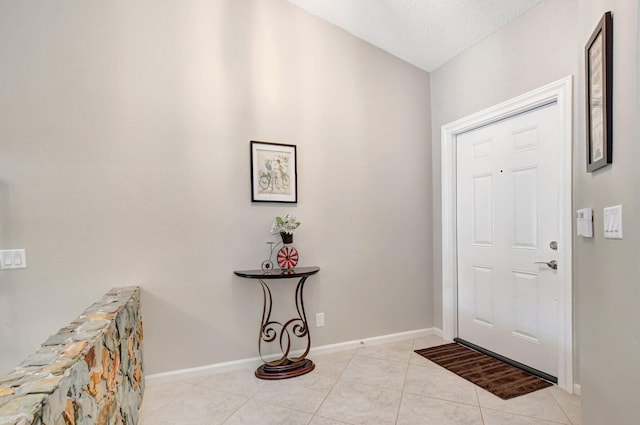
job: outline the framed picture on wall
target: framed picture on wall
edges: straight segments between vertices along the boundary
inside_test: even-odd
[[[251,161],[251,186],[253,202],[270,202],[297,203],[297,167],[296,146],[292,145],[257,141],[250,141]]]
[[[613,29],[611,12],[606,12],[601,19],[585,46],[586,97],[587,151],[587,171],[592,172],[612,163],[612,101]]]

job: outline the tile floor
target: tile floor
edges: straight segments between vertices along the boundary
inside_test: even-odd
[[[580,398],[553,387],[510,400],[504,401],[414,353],[413,350],[446,343],[440,338],[431,336],[396,343],[364,346],[358,349],[322,355],[310,355],[317,368],[309,374],[288,380],[266,381],[255,378],[251,369],[223,373],[166,384],[147,385],[141,413],[140,425],[272,425],[386,425],[446,425],[450,424],[471,425],[523,425],[580,424]]]

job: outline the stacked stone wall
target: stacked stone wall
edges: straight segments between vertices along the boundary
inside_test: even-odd
[[[136,287],[111,289],[101,300],[90,307],[68,326],[63,328],[42,344],[41,348],[26,359],[8,375],[0,378],[0,425],[135,425],[138,421],[138,415],[144,391],[143,366],[143,331],[140,310],[140,290]]]

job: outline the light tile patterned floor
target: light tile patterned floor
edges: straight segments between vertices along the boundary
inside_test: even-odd
[[[525,425],[580,424],[580,398],[553,387],[510,400],[504,401],[416,354],[412,350],[446,343],[439,337],[425,337],[391,344],[368,345],[358,349],[308,357],[316,363],[316,370],[306,375],[288,380],[268,381],[256,379],[250,369],[219,374],[167,384],[147,385],[145,399],[142,408],[140,425],[361,425]]]

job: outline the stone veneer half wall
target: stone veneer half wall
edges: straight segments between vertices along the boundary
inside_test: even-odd
[[[114,288],[70,324],[44,342],[41,348],[26,359],[11,374],[0,378],[0,425],[133,425],[137,423],[144,390],[142,346],[143,332],[140,310],[140,291],[138,287]]]

